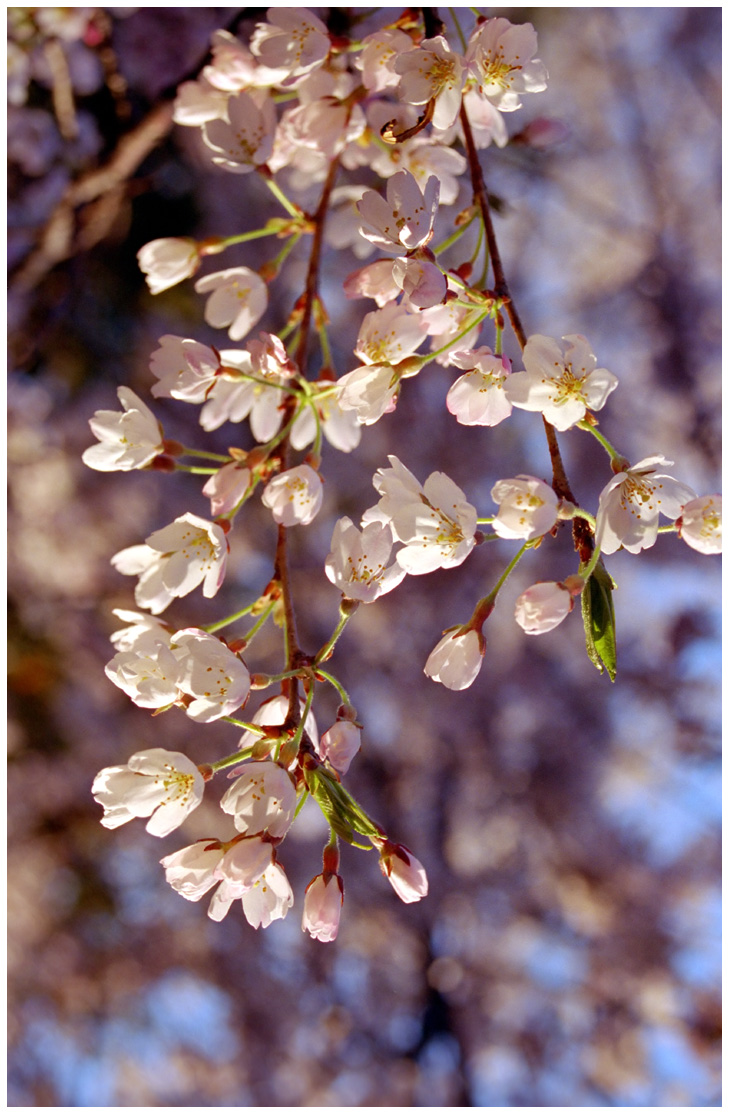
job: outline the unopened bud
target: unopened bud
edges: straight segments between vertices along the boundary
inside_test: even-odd
[[[260,673],[251,675],[251,688],[256,690],[265,688],[269,686],[271,682],[268,675]]]
[[[160,454],[151,461],[148,467],[152,470],[159,471],[165,473],[173,473],[176,469],[176,465],[174,460],[172,457],[165,454]]]

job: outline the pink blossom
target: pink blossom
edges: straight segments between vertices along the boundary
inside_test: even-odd
[[[306,525],[313,521],[321,507],[323,496],[323,482],[319,474],[308,465],[300,465],[279,474],[269,481],[261,498],[263,504],[271,510],[274,520],[281,525],[288,527],[300,524]]]
[[[509,417],[513,407],[505,395],[505,383],[511,372],[511,364],[507,357],[493,355],[488,347],[483,347],[473,350],[460,350],[451,355],[450,365],[469,370],[454,382],[447,394],[446,407],[462,425],[492,427]]]
[[[690,547],[704,554],[722,553],[722,496],[717,494],[698,497],[685,504],[676,523],[679,535]]]
[[[405,846],[387,841],[382,847],[380,858],[380,868],[403,902],[408,903],[418,901],[428,894],[428,882],[425,870],[420,862]]]
[[[595,542],[605,554],[610,554],[622,547],[629,552],[636,553],[655,544],[660,513],[673,520],[678,518],[684,506],[695,498],[695,493],[686,485],[666,474],[657,472],[657,468],[673,464],[660,454],[644,459],[614,476],[600,494],[596,526]]]
[[[150,817],[145,829],[152,835],[164,837],[181,825],[188,815],[201,803],[205,783],[196,765],[184,754],[159,748],[154,748],[134,754],[126,765],[102,769],[97,775],[92,786],[93,797],[105,808],[101,822],[105,827],[115,828],[137,817]]]
[[[342,879],[338,874],[326,872],[316,876],[306,887],[301,930],[309,932],[313,939],[317,939],[323,942],[331,942],[337,937],[343,901],[344,888]]]
[[[213,517],[230,514],[245,495],[251,484],[252,476],[250,470],[236,460],[219,469],[203,486],[203,492],[211,501],[211,513]]]
[[[519,596],[516,602],[515,613],[516,621],[528,635],[538,635],[550,631],[559,625],[573,608],[573,597],[568,588],[558,582],[541,582],[532,586]]]
[[[347,720],[338,720],[332,727],[321,736],[318,749],[321,758],[327,760],[341,776],[346,774],[353,759],[360,749],[361,743],[361,729],[354,723]]]
[[[257,273],[246,267],[234,267],[205,276],[196,282],[195,289],[197,293],[210,293],[205,309],[205,322],[216,328],[228,328],[228,334],[232,340],[238,341],[247,335],[260,319],[268,306],[268,293],[266,285]]]
[[[557,522],[559,501],[552,488],[543,481],[529,475],[522,475],[513,479],[499,480],[491,490],[492,499],[499,505],[499,511],[492,524],[493,529],[501,538],[530,540],[545,535]]]
[[[481,668],[484,650],[484,640],[476,630],[471,629],[463,633],[459,630],[447,632],[431,652],[424,668],[424,672],[435,681],[454,691],[460,691],[469,687],[475,680]]]
[[[398,92],[401,99],[407,103],[421,105],[434,100],[432,122],[436,128],[445,129],[451,126],[457,118],[461,107],[461,96],[466,76],[464,58],[451,49],[443,36],[423,40],[418,48],[400,55],[394,63],[394,68],[401,76]]]

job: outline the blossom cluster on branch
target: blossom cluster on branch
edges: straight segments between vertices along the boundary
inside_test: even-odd
[[[158,713],[176,707],[200,725],[221,719],[239,731],[230,755],[196,764],[185,754],[152,748],[98,774],[92,790],[110,829],[142,816],[151,835],[167,836],[184,822],[218,772],[235,771],[219,807],[233,822],[228,838],[207,837],[161,859],[168,883],[192,902],[213,891],[207,914],[219,921],[239,898],[245,918],[257,929],[285,916],[295,900],[278,851],[307,797],[314,798],[331,828],[321,867],[304,894],[302,927],[319,941],[337,936],[344,891],[339,865],[338,840],[377,851],[382,872],[405,903],[424,898],[429,885],[421,862],[368,815],[341,782],[360,748],[362,723],[329,663],[352,616],[411,577],[460,566],[485,542],[519,542],[490,592],[475,602],[471,615],[444,632],[424,661],[425,674],[454,691],[476,682],[486,649],[484,626],[507,578],[519,561],[571,521],[577,561],[560,581],[538,581],[518,597],[514,618],[527,635],[545,634],[565,620],[580,598],[588,657],[614,680],[616,658],[611,579],[601,560],[621,548],[637,554],[669,529],[702,554],[721,550],[721,496],[700,496],[664,470],[671,464],[657,453],[633,465],[601,434],[596,416],[618,385],[618,377],[599,365],[588,339],[572,332],[553,337],[526,333],[511,296],[496,238],[479,151],[509,142],[507,121],[525,96],[547,88],[532,25],[479,17],[467,39],[456,20],[457,43],[451,42],[434,9],[408,9],[365,38],[333,31],[306,9],[271,8],[245,44],[224,30],[213,35],[211,62],[177,91],[175,121],[197,130],[212,163],[233,175],[258,174],[283,211],[258,229],[206,239],[165,238],[144,245],[137,258],[153,295],[197,275],[207,258],[239,243],[270,237],[283,246],[263,267],[229,267],[195,278],[195,291],[205,298],[204,320],[241,347],[221,348],[166,334],[150,357],[151,395],[199,407],[202,431],[247,422],[255,447],[230,446],[227,456],[171,441],[146,403],[124,386],[118,390],[122,411],[98,411],[89,422],[98,442],[84,453],[85,464],[100,471],[146,469],[206,476],[201,495],[210,502],[209,518],[187,512],[112,558],[118,572],[136,577],[136,611],[122,611],[106,676],[138,705]],[[492,485],[490,508],[479,509],[450,477],[438,469],[421,480],[393,452],[372,478],[377,499],[360,517],[337,520],[322,573],[342,595],[331,638],[315,653],[298,644],[288,533],[313,522],[322,509],[324,440],[335,452],[355,452],[364,430],[392,413],[407,382],[433,363],[453,372],[445,420],[487,429],[508,420],[516,408],[537,414],[546,436],[552,476],[508,475]],[[159,618],[170,604],[198,589],[213,599],[224,580],[229,549],[245,522],[245,505],[258,497],[277,527],[271,577],[258,596],[213,624],[176,628]],[[343,287],[347,298],[376,304],[362,316],[350,368],[339,374],[332,365],[328,313],[318,286],[323,253],[351,251],[353,268]],[[596,437],[607,453],[609,467],[595,512],[577,505],[556,437],[570,430]],[[270,290],[301,240],[311,245],[304,289],[275,333]],[[281,670],[274,675],[255,671],[255,637],[269,620],[281,629]],[[334,687],[340,701],[336,721],[319,734],[315,704],[322,686]],[[507,321],[522,351],[518,367],[502,351]],[[462,213],[450,213],[462,178],[470,183],[472,202]],[[250,618],[245,634],[223,638],[218,631]],[[299,200],[316,187],[320,196],[313,213]],[[475,226],[477,247],[464,252],[462,236]],[[360,173],[382,182],[374,189],[359,182]],[[272,690],[254,712],[255,693]]]

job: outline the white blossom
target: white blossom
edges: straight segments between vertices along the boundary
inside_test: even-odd
[[[392,303],[365,315],[361,324],[354,352],[364,364],[381,365],[396,365],[414,354],[422,343],[425,335],[425,329],[420,315],[409,312],[405,307]]]
[[[282,75],[281,85],[294,84],[296,79],[321,66],[329,53],[330,43],[326,26],[317,16],[304,8],[268,8],[267,22],[257,24],[250,43],[252,53],[268,68],[280,70]]]
[[[402,844],[393,844],[388,841],[382,848],[379,862],[381,870],[403,902],[408,903],[418,901],[428,894],[428,882],[426,873],[420,861]]]
[[[262,331],[257,339],[247,341],[245,350],[223,350],[220,354],[222,369],[221,377],[215,383],[201,412],[200,421],[203,428],[209,431],[217,428],[226,421],[240,422],[249,416],[251,431],[257,442],[267,442],[278,432],[282,419],[281,405],[284,397],[282,387],[294,373],[296,367],[288,358],[280,338]],[[236,377],[236,373],[242,373],[242,377]]]
[[[166,290],[194,274],[200,264],[200,257],[197,242],[189,238],[160,238],[152,241],[143,246],[137,254],[139,266],[145,277],[148,286],[152,294],[157,294]]]
[[[616,552],[621,546],[632,554],[654,545],[657,537],[659,512],[673,520],[678,518],[683,507],[695,498],[695,494],[688,486],[665,474],[656,472],[657,468],[673,464],[660,454],[644,459],[614,476],[600,494],[595,535],[595,542],[606,555]]]
[[[492,427],[511,415],[512,406],[505,394],[505,383],[511,372],[511,364],[507,357],[494,355],[488,347],[482,347],[474,350],[462,350],[452,353],[450,362],[452,366],[466,369],[466,373],[458,378],[449,389],[446,400],[447,409],[462,425]]]
[[[680,517],[676,522],[680,537],[692,548],[703,554],[716,554],[722,552],[722,496],[718,494],[696,497],[689,501],[682,509]]]
[[[513,405],[522,409],[541,412],[546,420],[560,431],[566,430],[585,417],[586,410],[600,410],[618,383],[617,378],[605,368],[596,368],[596,359],[585,337],[578,335],[569,335],[562,338],[562,343],[546,336],[534,335],[529,338],[523,352],[525,371],[513,374],[504,386],[507,398]]]
[[[211,513],[213,517],[230,514],[244,496],[251,484],[252,475],[250,470],[236,460],[220,468],[215,474],[210,477],[203,487],[203,493],[211,500]]]
[[[466,62],[477,81],[480,92],[501,112],[511,112],[521,107],[520,94],[544,91],[547,85],[547,71],[542,62],[534,56],[537,49],[537,37],[532,24],[512,25],[507,19],[500,17],[487,20],[476,28],[471,36],[466,55]]]
[[[265,283],[256,272],[246,267],[234,267],[205,276],[196,282],[195,289],[197,293],[211,293],[206,303],[204,316],[206,323],[216,328],[228,328],[228,334],[232,340],[238,341],[247,335],[260,319],[268,306],[268,291]]]
[[[397,561],[408,574],[420,575],[442,568],[454,567],[463,563],[475,545],[477,510],[468,503],[462,490],[443,472],[432,472],[422,486],[396,456],[388,456],[391,468],[378,470],[372,482],[381,496],[380,502],[363,516],[363,524],[373,521],[390,521],[394,536],[405,545],[397,554]]]
[[[215,874],[215,870],[224,853],[224,849],[219,840],[206,838],[197,841],[193,844],[169,855],[160,860],[164,868],[167,882],[186,900],[198,901],[219,881]]]
[[[469,687],[475,680],[480,670],[484,651],[483,638],[479,636],[478,632],[472,629],[464,633],[454,632],[447,632],[430,653],[423,671],[433,680],[454,691],[460,691]]]
[[[414,43],[408,35],[394,27],[372,32],[362,40],[362,49],[355,63],[362,73],[362,83],[369,92],[381,92],[385,89],[396,86],[401,79],[394,67],[395,61],[404,53],[414,49]]]
[[[550,631],[559,625],[573,608],[573,597],[568,588],[558,582],[540,582],[533,585],[520,595],[516,601],[515,612],[516,623],[529,635],[538,635]]]
[[[372,522],[360,532],[348,517],[343,517],[335,523],[330,552],[325,561],[325,571],[328,578],[346,597],[369,603],[397,587],[407,573],[396,561],[388,567],[393,543],[393,536],[389,523]]]
[[[407,297],[410,304],[424,309],[442,303],[446,297],[448,286],[446,277],[436,265],[430,261],[412,258],[396,258],[393,264],[392,275],[394,280]]]
[[[231,901],[253,887],[258,880],[272,863],[273,845],[259,836],[245,837],[232,844],[220,860],[214,870],[215,878],[227,884],[225,890]],[[215,915],[212,919],[220,919]]]
[[[112,559],[112,565],[122,574],[140,576],[134,596],[138,606],[146,608],[154,614],[160,614],[174,598],[186,595],[202,582],[204,595],[208,598],[214,597],[224,578],[228,548],[226,535],[220,526],[188,513],[148,537],[145,544],[130,547],[117,553]]]
[[[347,453],[357,447],[361,438],[361,426],[354,412],[343,410],[336,395],[313,400],[319,420],[319,425],[327,441],[337,450]],[[317,430],[317,421],[311,405],[302,408],[291,429],[290,442],[294,449],[300,450],[315,440]],[[320,381],[320,385],[327,389],[331,388],[331,381]]]
[[[422,191],[413,175],[407,170],[402,170],[389,178],[386,188],[386,198],[372,190],[366,192],[356,206],[362,220],[361,233],[381,250],[391,253],[400,254],[404,248],[410,250],[423,246],[430,240],[438,204],[440,188],[438,180],[433,176],[429,178]]]
[[[274,520],[279,524],[287,527],[310,524],[317,515],[321,507],[323,496],[323,482],[320,475],[309,466],[304,464],[285,471],[273,477],[266,486],[261,498],[263,504],[271,510]]]
[[[391,365],[367,364],[347,373],[337,381],[337,401],[342,410],[355,412],[359,423],[366,425],[374,424],[385,414],[394,411],[399,390],[399,376]]]
[[[253,95],[249,92],[242,91],[228,98],[225,118],[212,119],[203,125],[202,134],[206,146],[213,151],[212,162],[230,172],[238,174],[247,174],[269,161],[273,151],[276,125],[276,117],[274,104],[267,94]]]
[[[109,637],[117,652],[133,650],[153,649],[159,642],[169,647],[171,639],[171,630],[165,622],[154,616],[141,612],[136,612],[123,609],[114,609],[112,614],[131,625],[116,631]]]
[[[557,520],[559,500],[551,487],[543,481],[528,475],[521,475],[513,479],[499,480],[492,489],[491,497],[499,506],[499,511],[492,524],[493,529],[501,538],[529,540],[542,536],[552,529]]]
[[[164,451],[161,426],[152,412],[131,389],[122,386],[117,389],[117,396],[123,408],[123,412],[99,410],[88,422],[99,442],[83,452],[82,459],[87,466],[99,471],[126,471],[143,468]]]
[[[145,829],[152,835],[163,837],[175,830],[200,803],[203,795],[204,781],[197,767],[183,754],[156,747],[133,755],[127,765],[102,769],[95,778],[92,789],[94,799],[104,807],[104,815],[101,822],[105,827],[115,828],[136,817],[150,817]]]
[[[400,98],[408,104],[423,105],[431,101],[435,101],[432,122],[436,128],[445,129],[452,125],[458,117],[461,105],[461,96],[466,76],[465,62],[461,55],[451,50],[444,37],[440,36],[423,40],[418,48],[400,55],[394,63],[394,68],[401,76],[398,92]]]
[[[422,310],[418,317],[427,333],[431,338],[431,351],[444,350],[435,357],[435,362],[443,366],[450,366],[454,352],[473,348],[477,340],[481,325],[476,325],[463,332],[473,311],[454,302],[450,302]]]
[[[160,709],[174,703],[178,698],[179,662],[167,644],[159,640],[153,644],[144,639],[138,647],[118,653],[105,667],[106,676],[129,697],[139,707]]]
[[[282,725],[285,721],[288,711],[288,698],[280,695],[264,701],[249,721],[260,726],[272,727]],[[318,730],[313,713],[310,709],[305,722],[305,729],[314,746],[318,748]],[[238,742],[239,749],[245,749],[254,745],[260,737],[251,731],[246,731]],[[305,708],[305,701],[300,698],[300,709],[302,716]]]
[[[277,838],[283,837],[290,827],[296,806],[296,791],[288,774],[281,766],[271,761],[249,762],[245,767],[245,771],[227,790],[221,801],[223,811],[233,816],[236,829],[250,835],[265,833]]]
[[[256,881],[251,888],[246,891],[241,898],[244,914],[249,924],[255,929],[268,927],[274,920],[283,919],[294,902],[294,895],[285,873],[279,863],[273,862]]]
[[[178,86],[173,111],[173,121],[182,126],[199,127],[212,120],[225,117],[228,98],[228,94],[211,86],[205,78],[201,76],[200,80],[184,82]]]
[[[302,931],[308,931],[312,938],[324,942],[331,942],[337,937],[343,901],[344,886],[341,877],[335,873],[322,873],[311,880],[306,888],[302,921]]]
[[[230,715],[245,703],[250,690],[250,675],[245,663],[214,635],[196,628],[189,628],[176,632],[172,637],[172,647],[179,664],[178,688],[193,699],[185,708],[188,717],[200,723],[209,723],[223,716]]]
[[[388,259],[382,259],[366,265],[348,275],[344,282],[343,288],[347,299],[365,297],[373,299],[380,308],[399,297],[402,288],[395,282],[393,275],[394,260]]]
[[[220,361],[213,349],[196,341],[168,334],[160,337],[159,346],[151,355],[150,369],[159,381],[152,386],[151,392],[154,397],[170,397],[193,403],[203,402],[215,383],[220,370]]]
[[[332,727],[321,736],[318,749],[321,758],[328,761],[341,776],[346,774],[353,759],[360,749],[361,743],[361,729],[354,723],[347,720],[338,720]]]

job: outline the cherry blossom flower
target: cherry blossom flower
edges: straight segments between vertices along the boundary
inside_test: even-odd
[[[250,42],[251,51],[268,69],[279,69],[282,73],[281,85],[292,85],[299,78],[322,65],[329,53],[330,41],[325,24],[315,15],[304,8],[268,8],[267,23],[257,24]]]
[[[405,307],[392,303],[365,315],[361,324],[354,352],[365,364],[380,365],[396,365],[414,354],[423,342],[425,332],[425,328],[420,315],[409,312]]]
[[[241,898],[244,914],[249,924],[255,929],[268,927],[274,920],[283,919],[294,902],[294,895],[283,868],[277,862],[273,862],[253,885]]]
[[[394,67],[395,61],[403,54],[414,49],[414,43],[408,35],[395,28],[388,28],[368,34],[362,42],[362,50],[354,63],[362,71],[362,83],[369,92],[379,92],[397,85],[400,80],[400,76]]]
[[[407,572],[396,562],[388,567],[393,541],[393,536],[389,523],[372,522],[360,532],[348,517],[343,517],[335,523],[330,552],[325,561],[325,571],[328,578],[347,598],[369,603],[392,590],[403,580]]]
[[[182,126],[199,127],[210,121],[225,117],[228,98],[228,94],[210,85],[202,76],[199,80],[184,82],[178,86],[173,111],[173,121]]]
[[[250,675],[245,663],[214,635],[196,628],[189,628],[176,632],[172,637],[172,647],[179,664],[178,688],[193,699],[185,708],[188,717],[200,723],[208,723],[232,713],[244,704],[250,691]]]
[[[276,838],[282,838],[290,827],[296,807],[296,792],[290,777],[281,766],[271,761],[260,761],[247,764],[244,772],[228,789],[220,802],[224,812],[233,815],[235,826],[238,831],[253,835],[265,832]]]
[[[163,621],[149,614],[121,609],[114,609],[112,614],[131,625],[116,631],[110,636],[110,640],[118,652],[133,650],[141,651],[145,649],[155,649],[157,642],[169,647],[172,632],[170,627]]]
[[[553,528],[557,520],[559,500],[551,487],[543,481],[527,474],[513,479],[499,480],[492,489],[491,497],[499,506],[499,511],[492,524],[493,529],[501,538],[530,540],[543,535]]]
[[[361,437],[361,426],[354,412],[342,409],[336,396],[332,395],[314,400],[320,426],[325,438],[333,447],[342,452],[351,452],[359,444]],[[290,442],[294,449],[300,450],[315,440],[317,429],[317,421],[311,405],[302,408],[291,429]],[[331,381],[321,381],[320,385],[327,389],[331,388]]]
[[[418,901],[428,894],[428,882],[426,873],[421,863],[405,846],[387,841],[382,845],[379,862],[381,870],[403,902],[410,903]]]
[[[343,900],[344,888],[342,878],[336,873],[327,872],[316,876],[308,885],[305,892],[304,908],[302,920],[302,931],[308,931],[312,938],[324,942],[330,942],[337,938]]]
[[[395,559],[410,575],[422,575],[440,568],[454,567],[463,563],[475,545],[477,510],[468,503],[462,490],[443,472],[432,472],[422,487],[413,475],[395,456],[388,456],[391,468],[378,470],[372,482],[381,495],[380,502],[363,516],[363,524],[375,521],[389,521],[395,538],[405,544]]]
[[[395,69],[401,76],[398,92],[399,98],[410,104],[423,105],[434,100],[432,121],[435,128],[446,129],[455,122],[461,107],[461,96],[466,76],[465,60],[457,53],[451,50],[444,37],[438,36],[423,40],[418,48],[399,55],[393,64]]]
[[[484,650],[484,640],[476,630],[471,629],[463,633],[459,630],[447,632],[431,652],[423,671],[433,680],[454,691],[460,691],[469,687],[475,680],[481,668]]]
[[[214,430],[226,421],[239,422],[249,416],[252,435],[260,442],[267,442],[278,432],[282,419],[281,406],[284,394],[281,388],[293,375],[296,366],[288,359],[284,346],[279,338],[261,331],[260,338],[248,341],[245,350],[221,350],[222,375],[215,383],[201,412],[200,421],[205,430]],[[243,373],[238,379],[235,373]]]
[[[341,251],[349,248],[358,259],[363,259],[372,254],[375,245],[362,234],[359,213],[356,206],[368,189],[364,186],[353,184],[338,187],[332,191],[324,234],[325,243]]]
[[[231,901],[253,887],[258,880],[272,863],[273,845],[259,836],[241,838],[232,844],[219,861],[214,871],[215,878],[226,883],[224,893]],[[221,918],[213,915],[216,920]]]
[[[366,128],[366,118],[359,105],[351,106],[330,96],[326,96],[288,110],[283,117],[277,133],[277,146],[278,156],[270,161],[271,170],[277,170],[284,159],[286,164],[291,161],[284,150],[287,146],[309,149],[329,161],[342,151],[347,144],[356,141]]]
[[[92,446],[81,455],[86,466],[99,471],[126,471],[143,468],[164,451],[161,426],[152,412],[131,389],[122,386],[117,389],[117,396],[123,408],[122,412],[100,410],[88,421],[92,431],[100,443]]]
[[[213,33],[211,40],[212,63],[203,68],[202,76],[211,86],[228,94],[236,93],[248,88],[278,84],[279,74],[269,71],[260,65],[248,48],[229,32],[224,30],[218,30]]]
[[[368,364],[343,375],[337,382],[337,400],[341,409],[355,411],[359,424],[370,425],[378,421],[384,414],[392,412],[395,408],[399,389],[400,378],[396,370],[389,364],[381,365]]]
[[[661,455],[655,455],[644,459],[614,476],[600,494],[595,535],[596,544],[606,554],[615,553],[621,546],[629,552],[636,553],[655,544],[657,536],[659,512],[673,520],[679,517],[684,506],[695,498],[695,493],[686,485],[663,473],[658,473],[655,469],[673,464]]]
[[[445,304],[422,310],[418,317],[427,333],[431,338],[431,351],[443,349],[435,358],[435,362],[443,366],[450,366],[454,352],[472,348],[476,343],[480,329],[480,324],[467,329],[468,320],[472,313],[468,308],[460,306],[452,301]]]
[[[198,293],[212,293],[206,304],[204,316],[206,323],[216,328],[228,328],[228,334],[232,340],[238,341],[247,335],[260,319],[268,306],[268,291],[265,283],[256,272],[246,267],[235,267],[203,277],[196,282],[195,289]]]
[[[382,250],[391,253],[400,254],[404,248],[410,250],[423,246],[431,239],[440,190],[439,181],[433,176],[429,178],[422,191],[413,175],[407,170],[401,170],[388,179],[386,190],[386,199],[373,190],[366,192],[356,206],[362,220],[361,234]]]
[[[288,714],[288,698],[280,695],[264,701],[249,721],[260,726],[271,727],[283,725]],[[318,748],[318,730],[314,716],[310,709],[305,722],[305,729],[315,748]],[[240,739],[238,745],[239,749],[245,749],[254,745],[259,739],[259,735],[247,730]],[[305,708],[305,701],[300,699],[300,709],[302,716]]]
[[[272,478],[267,484],[261,497],[262,503],[271,510],[274,519],[278,524],[288,527],[296,525],[306,525],[313,521],[321,507],[323,496],[323,482],[320,475],[309,466],[304,464],[287,470]]]
[[[722,496],[718,494],[696,497],[682,508],[681,514],[676,523],[679,535],[690,547],[704,554],[722,553]]]
[[[170,397],[193,403],[203,402],[216,381],[220,371],[220,361],[217,354],[209,347],[193,340],[171,335],[165,335],[160,338],[160,347],[151,354],[150,370],[160,380],[151,387],[151,394],[156,397]]]
[[[167,882],[185,899],[191,901],[198,901],[219,881],[214,872],[226,850],[218,839],[204,838],[163,858],[160,863],[164,868]]]
[[[143,246],[137,254],[139,266],[145,276],[147,284],[152,294],[157,294],[166,290],[194,274],[201,262],[197,242],[189,238],[160,238],[152,241]]]
[[[178,682],[180,673],[179,661],[167,644],[159,641],[152,645],[144,640],[140,646],[117,654],[105,667],[106,676],[119,688],[126,693],[137,706],[157,709],[165,707],[177,701],[179,694]]]
[[[126,765],[102,769],[96,776],[92,788],[93,797],[105,808],[101,822],[105,827],[115,828],[137,817],[150,817],[145,829],[152,835],[164,837],[181,825],[188,815],[200,804],[203,795],[204,781],[196,765],[182,753],[154,748],[134,754]]]
[[[366,297],[375,300],[378,307],[382,307],[400,296],[401,288],[395,281],[393,276],[394,260],[382,259],[366,265],[350,274],[345,280],[343,288],[347,299]]]
[[[511,364],[507,357],[494,355],[487,346],[476,349],[456,351],[451,356],[450,365],[466,369],[466,374],[459,377],[449,389],[446,400],[447,409],[462,425],[493,427],[508,417],[512,411],[512,406],[505,394],[505,382],[511,371]]]
[[[530,336],[523,352],[525,371],[513,374],[504,386],[507,398],[513,405],[522,409],[541,412],[546,420],[560,431],[566,430],[582,419],[588,409],[598,410],[603,407],[609,395],[617,387],[618,379],[605,368],[595,368],[596,360],[586,339],[580,335],[569,335],[562,338],[563,343],[541,335]]]
[[[443,302],[447,294],[448,286],[446,277],[436,265],[428,260],[412,258],[398,258],[394,260],[392,272],[393,279],[406,295],[410,304],[423,308],[428,308]]]
[[[327,760],[341,776],[346,774],[353,759],[360,749],[361,743],[361,730],[356,724],[348,720],[338,720],[335,724],[321,736],[318,749],[321,758]]]
[[[501,112],[511,112],[521,107],[520,94],[544,91],[547,85],[547,72],[542,62],[534,56],[537,49],[537,37],[532,24],[512,25],[507,19],[501,17],[487,20],[476,28],[470,39],[466,55],[466,61],[470,71],[477,80],[480,92]]]
[[[216,594],[224,579],[228,548],[226,535],[220,526],[188,513],[149,536],[144,545],[137,545],[121,551],[112,558],[112,565],[124,575],[139,575],[139,581],[134,595],[137,605],[148,609],[154,614],[160,614],[174,598],[186,595],[202,583],[204,597],[211,598]]]
[[[211,500],[211,513],[214,517],[231,513],[245,495],[251,484],[252,475],[249,469],[237,461],[233,461],[219,469],[203,486],[203,493]]]
[[[230,172],[238,174],[246,174],[267,163],[273,152],[276,123],[275,107],[267,94],[255,94],[243,91],[227,99],[226,118],[215,118],[203,124],[202,135],[206,145],[213,153],[212,162]]]
[[[569,589],[559,582],[540,582],[533,585],[520,595],[516,601],[515,614],[516,621],[528,635],[538,635],[550,631],[559,625],[572,610],[574,601]]]
[[[508,131],[502,114],[493,104],[479,93],[476,89],[468,88],[463,96],[463,103],[467,113],[475,146],[479,149],[487,148],[492,142],[502,149],[509,141]]]

